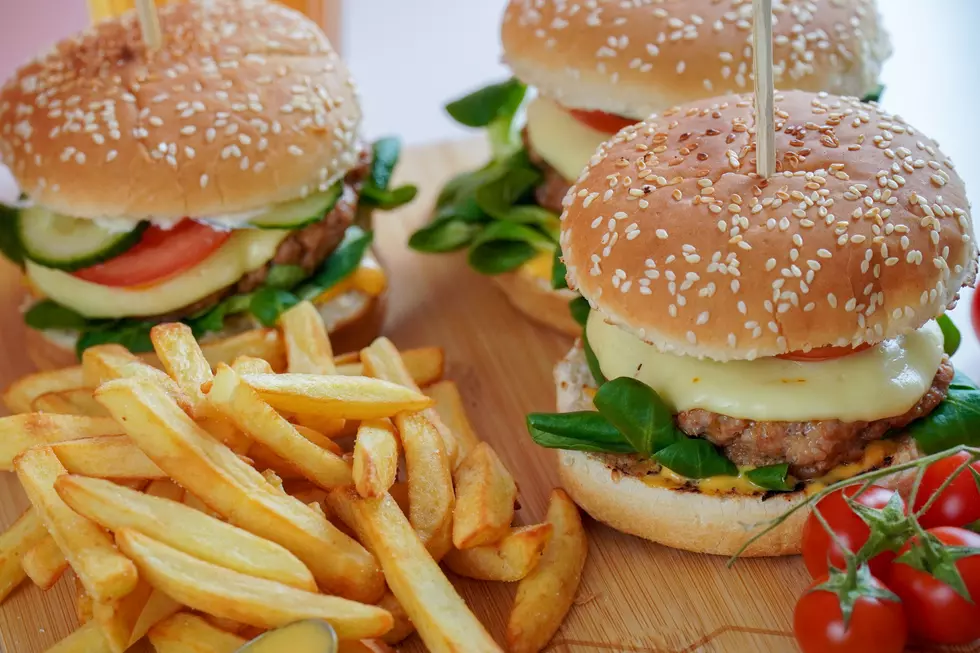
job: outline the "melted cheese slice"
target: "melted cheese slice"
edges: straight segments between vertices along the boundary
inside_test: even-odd
[[[26,273],[32,286],[41,294],[90,318],[117,318],[163,314],[189,305],[216,291],[234,284],[245,274],[261,267],[273,258],[279,245],[289,234],[288,230],[256,230],[237,230],[220,249],[197,265],[176,276],[156,285],[137,288],[116,288],[87,282],[61,271],[44,267],[28,261],[26,265]]]
[[[596,130],[577,120],[557,104],[538,95],[527,107],[527,128],[528,138],[533,149],[549,164],[571,183],[579,177],[600,145],[611,137],[611,134]]]
[[[943,356],[943,336],[934,320],[915,331],[881,343],[861,352],[823,362],[802,362],[769,358],[720,362],[664,353],[617,327],[607,323],[593,310],[586,325],[589,341],[607,378],[631,376],[652,387],[675,412],[698,408],[729,416],[762,421],[801,421],[837,419],[846,422],[874,420],[903,414],[915,404],[929,388]]]

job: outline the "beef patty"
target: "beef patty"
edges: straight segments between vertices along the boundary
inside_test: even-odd
[[[540,206],[561,215],[563,209],[562,202],[571,184],[536,152],[529,141],[526,128],[521,133],[530,162],[542,172],[543,180],[535,189],[535,198]]]
[[[701,409],[683,411],[676,416],[678,427],[688,435],[702,437],[723,448],[727,457],[739,465],[761,466],[789,462],[792,475],[803,480],[822,476],[835,466],[860,460],[868,443],[882,438],[889,430],[903,427],[915,420],[931,413],[946,395],[954,373],[948,357],[944,357],[930,387],[915,405],[902,415],[866,422],[845,422],[830,420],[800,422],[756,421],[730,417]]]

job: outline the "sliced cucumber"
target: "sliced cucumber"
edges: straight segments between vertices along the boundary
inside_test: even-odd
[[[35,205],[21,210],[18,219],[17,229],[26,258],[47,267],[68,271],[78,270],[107,260],[121,254],[139,242],[140,238],[148,223],[142,222],[129,232],[114,232],[101,227],[92,220],[75,218],[56,213]]]
[[[342,195],[344,186],[342,182],[338,182],[325,191],[311,195],[298,200],[275,205],[267,212],[249,221],[253,226],[265,229],[298,229],[322,220],[335,205]]]

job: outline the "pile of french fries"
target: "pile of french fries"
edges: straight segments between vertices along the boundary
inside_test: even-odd
[[[578,510],[562,490],[553,491],[545,523],[514,527],[517,484],[491,446],[477,438],[453,381],[442,380],[443,354],[437,347],[400,352],[383,337],[358,353],[335,358],[320,315],[305,301],[284,313],[279,328],[251,331],[217,343],[199,345],[184,324],[163,324],[152,329],[155,356],[143,359],[114,344],[88,348],[80,366],[24,377],[2,396],[13,415],[0,419],[0,469],[16,473],[32,505],[0,538],[0,601],[27,579],[47,590],[69,569],[74,573],[80,628],[48,651],[59,653],[121,653],[146,636],[158,653],[230,653],[261,632],[307,618],[327,620],[337,632],[343,652],[382,652],[416,632],[431,652],[503,651],[457,593],[439,564],[461,576],[488,581],[519,582],[505,636],[506,650],[522,653],[544,649],[570,609],[585,562],[587,545]]]

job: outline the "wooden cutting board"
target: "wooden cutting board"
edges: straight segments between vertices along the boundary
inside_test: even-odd
[[[390,270],[391,286],[385,332],[400,348],[436,344],[446,348],[447,376],[459,383],[470,415],[482,438],[491,442],[520,484],[521,523],[541,521],[549,492],[556,482],[555,455],[532,444],[523,425],[526,412],[554,410],[553,364],[572,345],[570,340],[528,322],[508,304],[491,281],[468,269],[463,255],[424,256],[407,249],[404,244],[412,230],[424,221],[437,189],[451,174],[482,162],[486,155],[482,146],[471,142],[428,146],[408,151],[400,168],[402,180],[415,182],[423,189],[417,202],[397,213],[380,215],[377,222],[379,252]],[[725,559],[671,550],[615,531],[586,519],[590,542],[589,559],[575,606],[548,650],[560,653],[633,652],[655,653],[734,652],[780,653],[797,650],[791,632],[793,604],[809,580],[800,558],[745,560],[728,570]],[[76,627],[72,583],[67,576],[45,594],[28,583],[0,606],[0,651],[7,653],[41,653]],[[33,369],[20,346],[24,329],[17,311],[21,301],[16,269],[4,263],[0,269],[0,387]],[[459,579],[456,586],[495,638],[501,641],[515,587]],[[0,473],[0,526],[7,527],[27,504],[14,474]],[[415,637],[399,649],[412,653],[426,650]]]

